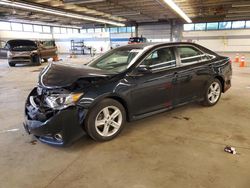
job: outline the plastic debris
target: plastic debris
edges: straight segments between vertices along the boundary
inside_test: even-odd
[[[237,153],[235,148],[230,146],[226,146],[224,149],[224,151],[232,154],[236,154]]]

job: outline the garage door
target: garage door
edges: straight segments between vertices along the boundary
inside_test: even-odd
[[[138,36],[142,36],[147,38],[150,41],[155,42],[170,41],[171,32],[171,28],[170,25],[166,24],[158,24],[156,25],[139,25],[138,28]]]

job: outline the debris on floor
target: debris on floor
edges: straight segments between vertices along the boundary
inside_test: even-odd
[[[191,119],[188,117],[183,117],[183,119],[187,120]]]
[[[44,69],[42,68],[38,68],[40,69],[33,70],[30,72],[40,72]]]
[[[189,119],[190,121],[190,117],[180,117],[174,116],[171,118],[182,120],[183,119],[188,121]]]
[[[38,140],[33,140],[29,142],[33,145],[36,145],[37,141]]]
[[[226,146],[224,149],[224,151],[232,154],[236,154],[237,153],[235,148],[230,146]]]

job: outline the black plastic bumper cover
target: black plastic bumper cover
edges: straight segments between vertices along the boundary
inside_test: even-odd
[[[78,107],[70,107],[70,108],[63,110],[60,111],[55,115],[44,122],[42,122],[35,120],[29,120],[26,114],[25,118],[24,127],[27,132],[34,135],[41,141],[50,144],[55,145],[59,145],[64,146],[69,144],[78,139],[85,134],[84,129],[83,131],[82,125],[79,114],[79,109],[76,108]],[[62,140],[60,141],[56,139],[55,138],[55,134],[59,134],[62,135]],[[84,111],[80,113],[86,113]],[[81,115],[85,116],[85,114]]]

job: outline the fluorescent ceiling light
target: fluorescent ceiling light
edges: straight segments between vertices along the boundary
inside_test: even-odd
[[[164,0],[165,3],[169,6],[178,14],[187,22],[190,23],[192,23],[192,21],[178,6],[172,1],[174,0]]]
[[[34,11],[51,14],[66,17],[73,18],[83,20],[92,21],[107,24],[118,26],[125,26],[125,24],[108,20],[98,18],[87,16],[82,15],[78,14],[74,14],[66,12],[42,7],[28,4],[24,3],[15,2],[7,0],[0,0],[0,5],[9,6],[13,7],[14,8],[19,8]]]
[[[233,4],[232,6],[233,8],[242,7],[249,7],[250,5],[250,4]]]
[[[104,2],[107,0],[64,0],[65,3],[70,3],[79,4],[83,4],[86,3],[84,4],[89,3]]]
[[[128,12],[120,12],[116,14],[115,13],[112,15],[117,16],[119,17],[120,16],[130,16],[139,15],[142,13],[140,12],[132,12],[126,11]]]

